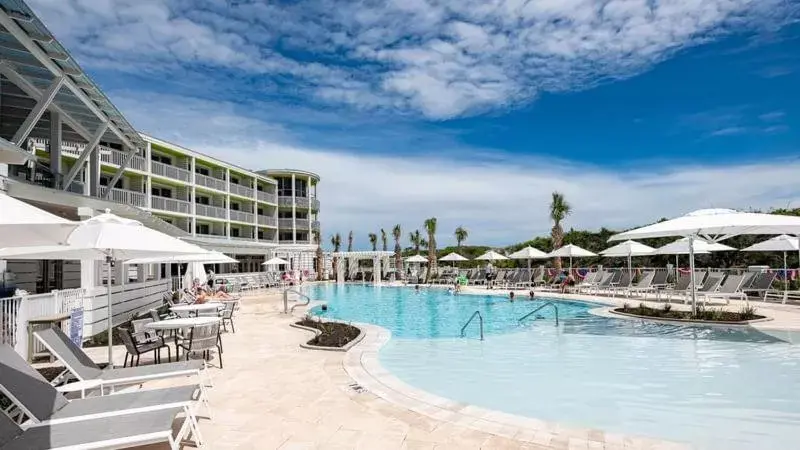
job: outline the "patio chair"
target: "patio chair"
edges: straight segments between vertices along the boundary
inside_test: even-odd
[[[196,439],[200,440],[194,405],[200,400],[200,387],[196,385],[181,386],[162,389],[147,390],[97,397],[69,400],[34,369],[8,345],[0,345],[0,391],[13,402],[18,409],[32,425],[71,422],[97,417],[106,417],[162,409],[182,408],[188,419],[183,425],[191,427]]]
[[[726,304],[730,304],[730,298],[737,298],[745,301],[747,296],[741,289],[746,277],[745,274],[739,274],[737,275],[728,275],[723,282],[715,292],[711,292],[703,293],[703,304],[710,298],[720,298],[726,300]]]
[[[751,294],[755,294],[755,296],[765,302],[767,294],[771,288],[773,282],[777,276],[777,272],[761,272],[754,275],[749,286],[741,290],[748,295],[748,301]]]
[[[589,288],[597,284],[602,278],[605,272],[601,271],[597,271],[595,272],[591,272],[572,288],[577,292],[581,292],[585,289]]]
[[[184,350],[187,362],[192,353],[202,353],[205,361],[210,360],[210,354],[212,350],[216,349],[217,351],[221,369],[223,367],[222,358],[222,352],[220,330],[220,323],[213,323],[215,324],[196,326],[191,328],[186,336],[178,341],[178,347]]]
[[[123,327],[117,327],[117,335],[122,341],[126,349],[126,353],[123,367],[127,367],[129,356],[131,366],[138,366],[140,361],[140,355],[153,352],[154,361],[156,364],[160,363],[161,349],[166,347],[168,356],[168,362],[171,361],[171,349],[166,344],[163,339],[159,337],[157,341],[146,341],[142,342],[137,340],[136,336],[132,333],[130,329]]]
[[[167,443],[172,450],[178,450],[182,441],[187,438],[187,426],[182,425],[177,434],[173,432],[173,422],[184,409],[172,408],[106,417],[93,418],[66,423],[35,425],[24,430],[6,415],[0,411],[0,450],[65,450],[133,447],[156,443]],[[198,447],[201,441],[195,436],[195,443]],[[185,423],[189,418],[183,418]]]
[[[661,289],[656,291],[657,295],[657,300],[660,300],[661,294],[667,295],[667,301],[668,303],[672,295],[685,295],[688,289],[691,282],[691,277],[687,274],[680,274],[674,286]]]
[[[233,321],[233,317],[235,309],[238,304],[238,301],[230,301],[225,303],[225,306],[223,310],[219,312],[219,316],[221,319],[221,324],[227,333],[227,328],[226,323],[230,323],[232,328],[232,332],[235,333],[235,326]]]
[[[639,281],[625,289],[625,293],[627,297],[631,297],[634,292],[645,292],[651,289],[651,286],[656,274],[656,271],[645,271],[642,275]]]
[[[704,298],[705,294],[713,293],[717,290],[721,283],[725,275],[721,273],[709,273],[709,274],[704,281],[702,286],[695,291],[696,295]],[[688,295],[691,292],[687,290],[687,296],[684,301],[684,304],[691,300]]]
[[[34,331],[34,335],[48,351],[64,364],[66,371],[72,374],[80,381],[95,381],[99,383],[98,389],[103,391],[105,387],[109,387],[113,390],[115,386],[141,383],[149,380],[190,376],[194,375],[205,376],[207,382],[201,384],[201,389],[204,384],[210,385],[210,376],[203,370],[206,366],[205,361],[172,362],[164,364],[122,368],[111,368],[101,369],[87,355],[57,327]]]
[[[535,269],[533,273],[529,282],[529,285],[534,287],[540,285],[546,284],[545,275],[545,271],[543,267],[538,267],[540,268]]]

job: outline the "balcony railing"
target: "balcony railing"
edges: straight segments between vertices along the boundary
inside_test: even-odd
[[[98,145],[96,150],[100,152],[100,158],[101,162],[118,166],[121,166],[127,158],[128,154],[124,152],[107,147]],[[86,149],[86,144],[72,141],[62,141],[61,150],[63,155],[78,158]],[[129,162],[127,166],[129,168],[141,171],[147,170],[145,157],[134,155]],[[31,138],[31,142],[36,150],[46,151],[50,140],[41,138]]]
[[[294,227],[294,219],[288,218],[281,218],[279,219],[278,220],[278,226],[281,228],[288,228],[290,229]]]
[[[308,208],[309,204],[309,199],[306,197],[295,197],[295,204],[297,208]]]
[[[112,201],[118,203],[130,205],[141,208],[146,207],[146,195],[143,193],[122,189],[112,188],[108,199]],[[99,191],[101,198],[104,197],[108,190],[108,186],[100,186]]]
[[[254,214],[241,211],[234,210],[230,210],[230,220],[249,223],[253,223],[255,219]]]
[[[253,189],[249,188],[245,186],[232,183],[229,184],[230,194],[234,194],[249,198],[253,198]]]
[[[276,226],[277,221],[274,217],[268,216],[258,215],[257,217],[258,223],[259,225],[270,226]]]
[[[320,228],[320,222],[318,221],[312,221],[311,226],[312,229],[315,230],[319,230]]]
[[[200,174],[195,174],[195,181],[197,185],[203,186],[221,191],[226,191],[226,181],[216,178]]]
[[[195,233],[197,237],[209,238],[218,239],[227,239],[227,237],[223,234],[202,233]]]
[[[299,239],[298,239],[294,241],[296,244],[309,244],[311,243],[310,240],[306,239],[305,240]]]
[[[222,219],[226,219],[226,210],[223,208],[208,205],[196,204],[196,214],[202,216],[215,218]]]
[[[309,227],[309,220],[307,219],[295,219],[295,224],[296,228],[301,229],[305,229]]]
[[[277,195],[274,193],[265,192],[261,191],[257,191],[257,197],[258,201],[272,203],[274,204],[277,203]]]
[[[315,211],[318,211],[320,207],[320,203],[318,199],[314,198],[312,198],[311,203],[311,209]]]
[[[191,172],[182,168],[165,164],[159,162],[151,161],[152,174],[187,182],[191,182]]]
[[[255,239],[254,237],[240,236],[232,236],[229,238],[233,240],[244,241],[254,241]]]
[[[189,214],[191,213],[191,202],[181,200],[156,196],[152,196],[151,203],[152,208],[165,211],[178,212],[178,213]]]
[[[278,204],[281,206],[292,206],[292,202],[293,198],[290,196],[279,196],[278,199]]]

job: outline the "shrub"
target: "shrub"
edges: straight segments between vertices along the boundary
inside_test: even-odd
[[[673,306],[669,303],[665,303],[663,307],[663,309],[664,313],[668,313],[671,311],[672,307]]]
[[[756,308],[755,306],[747,305],[748,306],[744,306],[740,309],[739,314],[742,320],[751,320],[756,318],[757,317],[756,312]]]

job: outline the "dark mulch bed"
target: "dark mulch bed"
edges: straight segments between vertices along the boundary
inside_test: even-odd
[[[759,319],[763,319],[765,317],[755,314],[755,307],[744,307],[739,311],[726,311],[720,308],[719,309],[698,307],[697,312],[694,316],[691,311],[685,311],[673,310],[669,304],[661,308],[653,308],[642,305],[634,307],[626,305],[621,308],[613,309],[617,312],[655,318],[685,320],[703,321],[712,322],[741,322]]]
[[[310,345],[329,347],[343,347],[358,337],[361,331],[357,328],[353,326],[345,324],[332,322],[323,322],[309,318],[305,318],[297,323],[299,325],[319,330],[322,333],[307,343]]]

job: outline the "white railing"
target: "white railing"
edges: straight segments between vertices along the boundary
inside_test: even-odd
[[[296,228],[308,228],[309,226],[309,220],[307,219],[295,219],[295,224]]]
[[[308,208],[309,204],[309,199],[306,197],[295,197],[295,203],[296,207],[303,208]]]
[[[248,223],[248,224],[252,224],[255,219],[254,214],[236,210],[230,210],[230,220]]]
[[[278,219],[278,226],[281,228],[293,228],[294,226],[294,219],[288,218],[282,218]]]
[[[230,238],[231,240],[246,241],[254,241],[255,239],[254,237],[240,236],[231,236]]]
[[[5,344],[12,345],[19,354],[27,357],[29,353],[27,330],[29,320],[39,317],[65,313],[69,313],[75,309],[85,307],[85,291],[81,289],[70,289],[58,291],[52,291],[46,294],[24,295],[0,299],[0,340]],[[34,343],[34,352],[39,352],[43,350],[40,344]]]
[[[191,204],[186,201],[174,199],[155,196],[152,196],[151,203],[152,208],[167,211],[177,212],[187,214],[191,214]]]
[[[312,198],[311,203],[311,209],[317,211],[318,211],[320,207],[320,203],[318,199],[314,198]]]
[[[232,183],[229,184],[230,194],[234,194],[249,198],[253,198],[253,189],[249,188],[245,186]]]
[[[104,146],[98,144],[97,149],[100,153],[100,158],[101,162],[118,166],[123,165],[127,158],[127,153]],[[62,141],[61,148],[62,155],[78,158],[86,149],[86,144],[72,141]],[[146,160],[141,156],[136,155],[132,157],[127,166],[129,168],[141,171],[146,171]],[[38,150],[45,151],[49,143],[49,139],[37,138],[31,138],[30,140],[34,148]]]
[[[290,206],[293,204],[291,196],[279,196],[278,199],[278,204],[281,206]]]
[[[270,203],[274,204],[277,203],[277,195],[274,193],[265,192],[261,191],[257,191],[257,197],[258,201]]]
[[[215,234],[207,233],[209,234],[200,233],[196,233],[197,238],[198,237],[208,238],[219,239],[227,239],[227,236],[223,234]]]
[[[108,198],[110,200],[118,203],[130,205],[138,207],[146,207],[146,195],[143,193],[123,189],[113,188]],[[108,186],[100,186],[100,196],[103,198],[108,190]]]
[[[197,185],[203,186],[225,192],[226,188],[226,184],[225,180],[218,179],[213,177],[200,174],[195,174],[195,181]]]
[[[274,217],[268,216],[258,215],[257,217],[258,223],[259,225],[272,226],[276,226],[276,220]]]
[[[153,175],[158,175],[186,182],[191,182],[191,172],[182,168],[161,163],[155,161],[151,161],[151,167]]]
[[[208,205],[196,204],[195,206],[197,215],[222,219],[226,219],[226,210],[223,208]]]
[[[320,228],[320,222],[318,221],[312,221],[311,224],[311,228],[315,230],[319,230]]]

